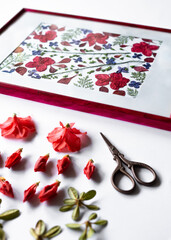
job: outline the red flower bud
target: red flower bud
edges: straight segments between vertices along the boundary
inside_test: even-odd
[[[13,190],[11,184],[7,181],[4,179],[6,178],[0,177],[0,192],[7,196],[12,197],[10,198],[14,198],[14,195]]]
[[[58,160],[57,164],[58,174],[60,174],[64,172],[69,166],[71,162],[70,159],[69,155],[65,155],[61,160]]]
[[[19,149],[11,155],[9,156],[5,162],[5,167],[6,167],[10,168],[16,164],[18,164],[20,162],[21,158],[22,158],[20,154],[21,154],[22,150],[22,148]]]
[[[34,123],[31,118],[30,116],[29,116],[25,118],[17,117],[15,113],[13,117],[9,117],[3,124],[0,124],[1,134],[1,136],[8,138],[17,138],[19,139],[27,137],[29,134],[35,132],[35,127]]]
[[[37,172],[38,171],[45,172],[46,168],[46,164],[48,159],[49,159],[49,154],[47,154],[43,156],[40,156],[38,160],[36,162],[34,167],[34,171]]]
[[[91,159],[90,159],[87,164],[85,168],[84,169],[84,173],[88,179],[90,179],[95,169],[95,166],[93,165],[94,161]]]
[[[28,188],[28,189],[24,191],[24,197],[23,202],[27,201],[32,198],[35,194],[37,188],[40,182],[38,182],[33,184]]]
[[[60,185],[60,183],[57,179],[55,183],[54,181],[54,183],[50,185],[46,185],[40,192],[39,197],[40,202],[42,202],[46,201],[55,196],[59,185]]]

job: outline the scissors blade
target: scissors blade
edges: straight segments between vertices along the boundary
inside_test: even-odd
[[[109,149],[112,154],[112,155],[116,155],[116,154],[120,153],[116,147],[112,144],[111,143],[104,135],[104,134],[100,132],[101,135],[103,139],[106,143]]]

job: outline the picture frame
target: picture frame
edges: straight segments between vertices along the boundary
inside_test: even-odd
[[[6,43],[7,47],[3,49],[1,58],[0,81],[0,93],[25,99],[102,116],[130,122],[160,129],[171,131],[171,96],[170,92],[171,86],[171,82],[169,78],[169,71],[170,67],[169,58],[171,38],[171,30],[167,29],[122,22],[51,12],[24,8],[2,27],[0,31],[2,35],[2,43]],[[2,64],[15,54],[20,57],[26,50],[29,59],[14,62],[14,58],[9,65]],[[39,64],[42,59],[46,60],[46,64]],[[70,82],[73,77],[73,86],[65,82]],[[44,74],[43,71],[48,71],[48,74]],[[60,41],[55,41],[57,36]],[[51,47],[51,54],[49,50],[48,46]],[[53,37],[50,33],[56,34]],[[39,45],[39,49],[34,47]],[[54,76],[49,79],[49,75]],[[84,80],[84,84],[79,83]],[[11,36],[14,36],[11,42]],[[141,47],[144,43],[145,47]],[[146,49],[145,53],[142,49]],[[31,51],[33,55],[29,55]]]

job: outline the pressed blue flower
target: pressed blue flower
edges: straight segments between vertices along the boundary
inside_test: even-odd
[[[134,58],[136,58],[141,59],[142,55],[142,54],[133,53],[135,54],[131,57]]]
[[[41,51],[39,50],[35,51],[37,50],[33,50],[32,53],[32,55],[41,55]]]
[[[86,29],[81,29],[81,30],[84,34],[91,33],[93,31]]]
[[[49,42],[49,46],[51,46],[49,47],[56,46],[57,48],[58,44],[57,42]]]
[[[40,79],[41,77],[34,68],[33,70],[29,70],[28,72],[28,76],[31,76],[33,78]]]
[[[49,25],[45,26],[46,25],[42,25],[42,28],[45,29],[49,28]]]
[[[132,81],[129,83],[130,88],[131,87],[137,88],[136,89],[140,87],[141,83],[140,82]]]
[[[128,68],[124,67],[123,68],[118,66],[118,69],[116,73],[123,73],[121,72],[125,73],[128,73]]]
[[[106,48],[104,49],[111,49],[112,45],[113,44],[108,43],[110,44],[104,44],[102,45]]]
[[[110,65],[115,64],[116,64],[115,59],[113,58],[109,58],[111,59],[107,58],[106,60],[106,64]]]
[[[77,57],[79,58],[73,60],[77,63],[80,62],[82,62],[82,57]]]
[[[79,45],[80,44],[80,40],[76,40],[72,39],[72,42],[69,43]]]
[[[150,65],[152,64],[146,63],[142,65],[147,69],[148,69],[152,66]]]
[[[7,71],[9,70],[4,70],[1,72],[10,73],[11,73],[15,71],[15,69],[10,69],[12,70]]]
[[[22,45],[23,45],[23,46],[27,44],[28,43],[24,41],[20,44]]]

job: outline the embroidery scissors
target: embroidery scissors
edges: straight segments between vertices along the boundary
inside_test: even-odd
[[[121,154],[117,148],[112,144],[110,142],[102,133],[100,133],[103,139],[106,143],[109,149],[113,156],[113,158],[117,163],[117,165],[115,169],[112,174],[111,178],[111,182],[114,188],[118,191],[122,193],[130,193],[134,190],[135,186],[135,180],[139,183],[143,185],[148,186],[152,185],[155,181],[157,177],[157,176],[154,170],[149,165],[139,162],[130,161],[125,158],[123,154]],[[132,182],[132,186],[130,189],[126,190],[122,189],[118,186],[117,177],[121,174],[126,177]],[[138,175],[137,172],[138,169],[144,169],[151,172],[153,176],[153,178],[152,180],[147,182],[142,180]],[[125,170],[125,165],[131,170],[133,177]]]

